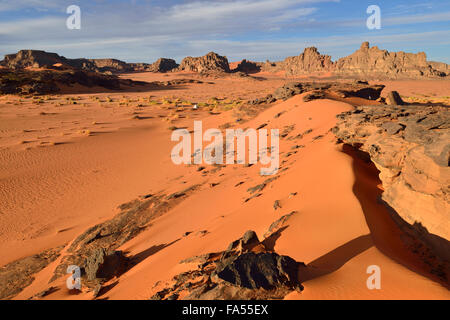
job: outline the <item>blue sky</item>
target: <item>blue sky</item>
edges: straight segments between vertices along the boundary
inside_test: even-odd
[[[152,62],[161,57],[170,57],[179,61],[186,56],[198,56],[214,51],[227,56],[231,62],[245,58],[260,61],[268,59],[274,61],[301,53],[305,47],[316,46],[321,53],[332,55],[334,60],[354,52],[364,40],[389,51],[426,52],[429,60],[450,63],[450,0],[417,1],[351,0],[135,0],[0,0],[0,56],[23,49],[39,49],[57,53],[70,58],[84,57],[93,58],[113,57],[130,62]],[[67,7],[74,4],[81,7],[81,30],[70,30],[66,29]],[[378,5],[381,9],[381,30],[370,30],[365,26],[368,15],[365,11],[369,5]]]

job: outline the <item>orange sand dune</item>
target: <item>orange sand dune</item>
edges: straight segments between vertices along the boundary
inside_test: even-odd
[[[167,194],[185,189],[193,184],[201,184],[200,188],[174,208],[152,222],[150,227],[120,248],[137,264],[120,277],[110,281],[99,299],[147,299],[189,266],[178,264],[182,260],[195,255],[224,250],[230,242],[240,237],[246,230],[255,230],[261,240],[271,223],[283,215],[296,211],[273,244],[273,248],[278,254],[288,255],[313,267],[300,274],[305,288],[302,293],[292,292],[285,299],[450,299],[449,291],[440,285],[412,271],[383,254],[376,246],[386,251],[386,240],[395,239],[395,232],[384,218],[375,216],[384,210],[376,201],[377,176],[338,144],[330,130],[336,124],[336,115],[353,107],[348,103],[329,100],[320,100],[304,103],[301,95],[275,105],[244,124],[236,124],[232,110],[217,115],[186,109],[186,117],[175,120],[174,125],[192,130],[194,120],[203,119],[203,129],[217,128],[226,123],[233,123],[234,127],[255,128],[266,122],[268,128],[284,129],[293,125],[290,137],[313,130],[298,140],[280,139],[280,177],[266,186],[261,196],[244,202],[251,195],[246,191],[268,178],[259,176],[260,164],[250,167],[232,165],[203,174],[193,166],[175,166],[170,159],[171,148],[169,124],[157,117],[161,110],[155,106],[145,110],[146,120],[132,120],[127,117],[108,116],[112,132],[71,138],[67,144],[26,150],[13,146],[0,150],[1,167],[0,172],[0,246],[3,264],[44,249],[67,243],[90,226],[111,218],[117,211],[115,207],[140,195],[162,191]],[[59,258],[36,275],[34,282],[14,298],[26,299],[52,286],[58,289],[42,299],[92,299],[92,293],[70,294],[65,287],[65,279],[61,278],[48,285]],[[216,85],[193,85],[190,98],[197,99],[207,95],[218,94],[218,82],[223,85],[228,81],[234,86],[249,84],[245,80],[215,80]],[[368,290],[366,268],[374,264],[381,268],[381,290]],[[246,87],[248,95],[263,96],[269,86],[264,84],[253,91]],[[295,145],[304,145],[294,154],[289,154]],[[280,201],[281,209],[273,210],[274,200]],[[388,255],[403,256],[394,248]],[[143,79],[147,74],[137,74],[136,78]],[[149,80],[157,76],[148,73]],[[186,95],[188,88],[180,90]]]

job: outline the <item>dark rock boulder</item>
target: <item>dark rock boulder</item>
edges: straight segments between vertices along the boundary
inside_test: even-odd
[[[238,286],[251,289],[256,289],[263,288],[267,290],[273,289],[280,286],[286,286],[295,289],[301,290],[302,288],[297,278],[298,268],[300,264],[291,258],[286,256],[281,256],[275,253],[257,253],[250,252],[237,256],[219,262],[216,272],[217,276],[221,279]]]
[[[243,235],[241,242],[243,247],[246,247],[254,245],[259,243],[259,240],[257,235],[254,231],[250,230]]]
[[[303,291],[303,287],[299,280],[299,271],[305,268],[304,263],[298,262],[287,256],[279,255],[265,245],[265,240],[260,243],[255,231],[249,230],[240,238],[232,242],[225,251],[212,253],[185,259],[179,263],[195,265],[195,269],[178,274],[173,278],[174,284],[169,287],[164,287],[154,294],[151,299],[165,300],[187,290],[189,294],[183,299],[192,300],[212,300],[216,299],[235,300],[281,299],[293,290]],[[276,228],[282,224],[278,223]]]

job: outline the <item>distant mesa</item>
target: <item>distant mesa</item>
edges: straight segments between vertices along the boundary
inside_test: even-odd
[[[304,48],[304,52],[298,56],[290,57],[286,58],[284,61],[272,63],[267,61],[263,67],[263,71],[274,72],[284,71],[286,74],[291,76],[296,75],[300,75],[314,73],[320,73],[329,72],[334,70],[334,64],[331,60],[331,56],[325,55],[321,55],[315,47],[310,47],[305,49]]]
[[[280,62],[255,62],[244,59],[238,63],[233,63],[231,68],[227,57],[212,52],[200,57],[185,57],[179,66],[174,59],[162,58],[151,64],[143,63],[128,63],[115,59],[68,59],[55,53],[35,50],[22,50],[15,54],[6,55],[4,60],[0,62],[0,66],[15,70],[19,69],[34,68],[59,69],[73,69],[110,74],[147,71],[152,72],[161,72],[184,71],[208,74],[219,74],[234,73],[249,74],[262,72],[277,73],[281,72],[288,76],[321,76],[357,79],[407,79],[440,78],[450,76],[450,66],[445,63],[428,61],[425,52],[414,53],[394,52],[380,49],[376,46],[370,47],[369,42],[363,42],[360,48],[349,56],[333,61],[331,56],[321,54],[316,47],[305,48],[301,55],[289,57]]]
[[[128,64],[122,61],[115,59],[68,59],[55,53],[51,53],[38,50],[22,50],[18,52],[19,53],[6,55],[4,59],[0,64],[3,66],[14,70],[31,68],[32,69],[74,69],[95,72],[123,72],[132,71]]]
[[[167,72],[179,67],[175,60],[162,58],[152,64],[140,63],[127,63],[120,60],[107,58],[105,59],[87,59],[83,58],[77,59],[68,59],[55,53],[51,53],[38,50],[22,50],[15,54],[5,55],[4,60],[0,62],[1,66],[11,69],[16,70],[31,68],[32,69],[59,69],[57,70],[72,69],[110,74],[138,71]]]

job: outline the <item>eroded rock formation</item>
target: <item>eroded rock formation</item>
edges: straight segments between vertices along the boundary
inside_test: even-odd
[[[124,86],[143,85],[146,83],[119,78],[114,75],[107,75],[94,72],[90,72],[79,70],[51,71],[48,70],[40,71],[18,70],[12,71],[8,69],[0,70],[0,94],[50,94],[60,92],[61,85],[66,86],[80,85],[84,87],[101,87],[113,90],[121,90]]]
[[[4,60],[0,62],[0,65],[13,70],[18,70],[27,68],[64,69],[74,69],[95,72],[127,72],[132,71],[130,65],[125,62],[115,59],[68,59],[55,53],[51,53],[38,50],[22,50],[15,54],[5,55]]]
[[[4,60],[0,62],[0,65],[13,70],[20,70],[28,68],[38,69],[36,68],[55,69],[73,69],[93,72],[108,73],[121,73],[137,71],[166,72],[171,71],[179,66],[173,59],[160,58],[154,64],[140,63],[127,63],[123,61],[115,59],[68,59],[55,53],[51,53],[38,50],[22,50],[15,54],[5,55]]]
[[[214,71],[217,72],[230,72],[230,68],[229,66],[228,59],[213,52],[211,52],[206,55],[201,57],[187,57],[183,59],[178,69],[180,71],[186,71],[197,72],[201,73]]]
[[[263,71],[273,71],[271,72],[284,71],[288,75],[302,75],[314,73],[320,73],[329,72],[334,70],[334,64],[331,59],[331,56],[327,55],[323,55],[318,52],[317,48],[313,47],[310,47],[305,49],[303,53],[298,56],[290,57],[286,58],[284,61],[275,63],[266,62],[263,66]]]
[[[286,84],[281,87],[276,89],[274,93],[270,94],[263,98],[257,99],[250,102],[252,104],[257,104],[272,103],[281,100],[286,100],[296,95],[311,91],[311,94],[304,98],[309,100],[308,101],[316,99],[322,99],[330,97],[339,97],[343,98],[348,97],[358,97],[370,100],[376,100],[380,98],[381,93],[385,86],[383,85],[371,85],[364,81],[344,82],[303,82],[291,82]]]
[[[435,69],[427,60],[426,54],[423,51],[416,54],[412,53],[398,52],[390,52],[380,49],[376,46],[370,47],[368,42],[364,42],[361,46],[359,50],[348,56],[340,59],[336,62],[335,69],[335,73],[340,75],[351,76],[390,78],[405,78],[412,79],[424,77],[441,77],[446,76],[446,73]],[[435,63],[434,67],[438,67]]]
[[[416,53],[394,52],[382,50],[375,46],[371,48],[368,42],[364,42],[358,50],[352,54],[333,62],[330,56],[321,54],[315,47],[306,48],[300,55],[286,58],[284,61],[276,62],[267,61],[264,63],[242,60],[234,71],[247,74],[261,71],[272,72],[283,72],[288,76],[318,75],[337,76],[346,78],[383,79],[405,79],[438,78],[450,76],[450,66],[444,63],[428,61],[425,52]],[[34,50],[22,50],[15,54],[6,55],[0,65],[11,69],[38,68],[72,68],[95,72],[118,73],[137,71],[168,72],[173,70],[203,73],[230,73],[230,68],[227,58],[211,52],[201,57],[186,57],[179,66],[173,59],[162,58],[152,64],[140,63],[128,63],[115,59],[68,59],[57,54]]]
[[[407,79],[432,78],[447,77],[450,73],[449,65],[438,62],[428,62],[425,52],[416,53],[394,52],[379,49],[377,46],[371,47],[368,42],[364,42],[361,46],[359,50],[348,56],[333,62],[330,56],[320,54],[315,47],[306,48],[303,53],[298,56],[286,58],[283,62],[267,62],[262,65],[262,71],[277,72],[283,71],[288,75],[303,75],[326,74],[350,78],[356,78]]]
[[[260,71],[261,71],[261,63],[249,61],[245,59],[244,59],[237,65],[236,69],[232,70],[235,72],[242,72],[247,74],[256,73]]]
[[[175,69],[179,66],[176,62],[175,60],[171,59],[164,58],[160,58],[155,62],[148,67],[147,69],[148,71],[157,72],[167,72],[171,71]]]
[[[450,230],[448,222],[450,218],[450,112],[447,107],[431,106],[393,106],[387,105],[358,107],[353,111],[340,115],[340,121],[334,131],[337,137],[345,143],[355,146],[368,153],[379,171],[384,190],[382,197],[404,220],[410,224],[420,223],[431,233],[450,240]]]

